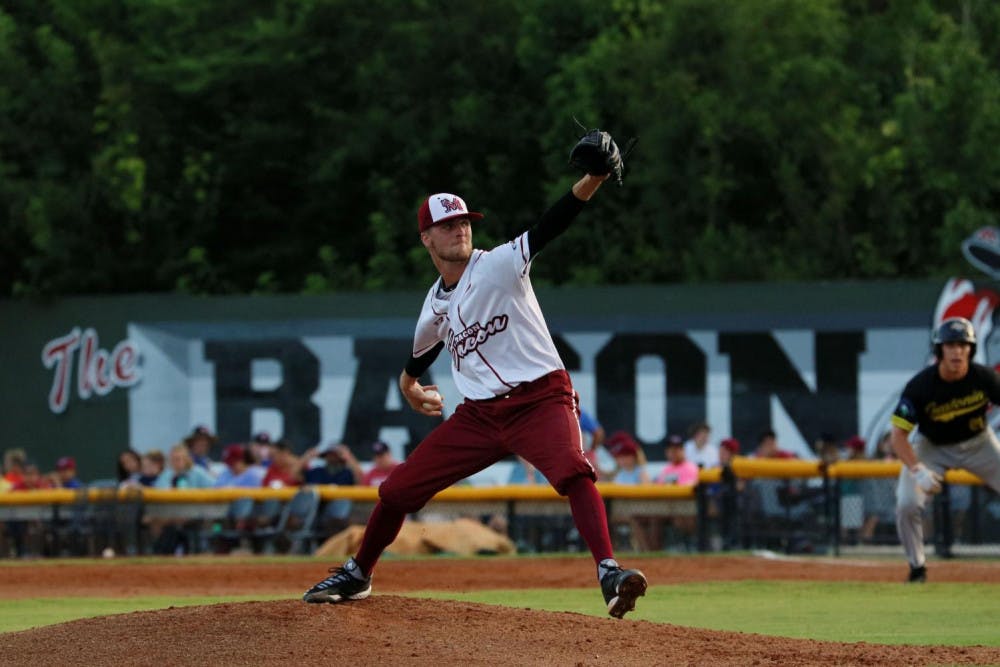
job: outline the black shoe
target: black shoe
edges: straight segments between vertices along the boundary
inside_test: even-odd
[[[331,575],[310,588],[303,596],[304,601],[312,603],[334,603],[346,600],[359,600],[367,598],[371,592],[371,577],[364,577],[353,558],[351,558],[343,566],[330,569]]]
[[[926,566],[915,567],[911,566],[907,583],[923,583],[927,581]]]
[[[629,570],[620,568],[614,561],[604,561],[602,565],[603,575],[600,580],[603,595],[606,602],[609,615],[616,618],[622,618],[625,613],[634,610],[636,599],[646,593],[647,583],[645,576],[639,570]],[[609,567],[604,563],[615,563]]]

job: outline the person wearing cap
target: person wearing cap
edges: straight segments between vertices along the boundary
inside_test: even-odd
[[[248,488],[258,488],[262,486],[266,471],[260,466],[253,463],[248,450],[243,444],[233,443],[226,446],[223,451],[222,461],[226,467],[215,480],[214,484],[215,488],[235,487]]]
[[[250,457],[254,463],[266,469],[271,465],[274,455],[273,447],[275,443],[268,432],[261,431],[253,435],[249,447]]]
[[[719,443],[719,460],[720,467],[731,464],[733,458],[739,455],[741,447],[740,442],[735,438],[730,437],[722,439]]]
[[[891,419],[892,429],[891,444],[902,465],[897,485],[896,502],[897,531],[910,568],[907,583],[923,583],[927,578],[924,542],[924,511],[930,497],[942,490],[943,476],[948,469],[964,469],[977,476],[993,491],[1000,493],[1000,443],[987,418],[987,411],[1000,404],[1000,374],[993,368],[974,362],[977,348],[976,329],[970,320],[960,317],[947,317],[932,331],[931,346],[936,362],[917,372],[904,387]]]
[[[373,461],[373,466],[364,474],[361,485],[377,487],[389,477],[390,473],[400,464],[394,457],[388,444],[382,441],[377,441],[372,444]]]
[[[426,198],[417,210],[418,236],[439,275],[428,290],[417,322],[411,353],[399,378],[399,389],[413,411],[430,418],[442,418],[444,403],[437,386],[420,382],[442,350],[450,357],[453,381],[464,400],[431,431],[379,487],[379,500],[370,517],[358,553],[303,594],[306,602],[334,602],[365,598],[371,593],[371,575],[384,550],[395,540],[408,514],[419,511],[436,493],[516,453],[536,467],[560,495],[567,496],[576,526],[591,552],[609,615],[619,618],[634,607],[636,598],[645,594],[646,580],[640,571],[622,569],[614,559],[604,502],[595,485],[597,474],[585,456],[579,424],[578,398],[547,326],[529,279],[533,260],[547,247],[551,249],[609,175],[586,174],[541,216],[533,227],[489,251],[473,248],[473,224],[484,220],[484,214],[471,210],[461,196],[441,191]],[[618,153],[609,135],[606,143]]]
[[[84,486],[83,482],[77,477],[77,468],[75,460],[72,456],[63,456],[58,459],[56,463],[55,470],[52,480],[57,488],[78,489]]]
[[[616,470],[611,481],[617,484],[647,484],[652,481],[646,467],[646,459],[643,450],[630,434],[624,431],[615,431],[606,441],[606,446],[614,458],[616,465]]]
[[[699,467],[686,459],[686,448],[684,440],[679,435],[670,435],[666,444],[665,451],[667,462],[655,478],[655,483],[662,484],[693,485],[697,484],[699,475]]]
[[[739,499],[746,486],[746,480],[737,477],[732,469],[733,460],[740,455],[741,445],[737,438],[727,437],[719,441],[719,466],[721,470],[720,481],[709,485],[706,490],[709,500],[709,516],[717,517],[722,550],[739,548],[740,543],[739,524]]]
[[[699,482],[699,466],[686,459],[687,445],[681,436],[673,434],[668,437],[665,449],[666,463],[654,479],[654,483],[694,486]],[[663,517],[648,517],[647,538],[652,547],[659,548],[663,545],[663,534],[666,526],[671,526],[683,540],[686,546],[694,535],[696,526],[694,515],[670,515]]]
[[[211,449],[218,440],[218,439],[207,426],[201,425],[197,425],[192,431],[183,441],[188,448],[192,461],[197,465],[210,472],[212,471],[213,462],[210,456]]]

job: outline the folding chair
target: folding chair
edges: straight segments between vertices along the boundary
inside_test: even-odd
[[[253,531],[253,538],[260,541],[266,553],[274,553],[275,543],[278,539],[288,543],[289,551],[295,553],[299,549],[309,549],[303,552],[310,553],[315,542],[315,534],[313,527],[320,500],[318,492],[309,486],[301,489],[286,503],[276,524],[258,528]]]

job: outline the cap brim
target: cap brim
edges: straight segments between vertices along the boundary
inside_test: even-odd
[[[431,227],[449,220],[466,217],[473,221],[477,221],[481,220],[485,217],[482,213],[469,211],[471,212],[461,212],[442,217],[426,227],[425,230]]]

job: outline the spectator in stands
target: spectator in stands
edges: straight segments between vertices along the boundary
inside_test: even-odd
[[[50,475],[50,479],[55,487],[60,488],[73,489],[77,489],[84,486],[83,482],[77,477],[77,466],[74,458],[70,456],[63,456],[57,460],[54,473]]]
[[[272,463],[267,469],[262,482],[263,486],[271,488],[280,488],[288,486],[296,486],[301,484],[302,479],[299,460],[293,452],[291,443],[283,438],[272,444]]]
[[[305,484],[322,484],[355,485],[363,478],[364,474],[358,462],[348,446],[342,443],[330,443],[307,450],[300,461],[300,466]],[[320,459],[323,463],[316,466],[315,459]]]
[[[655,479],[655,483],[664,484],[696,485],[699,477],[699,467],[686,459],[687,446],[681,437],[677,435],[671,435],[668,439],[665,450],[667,462]]]
[[[777,436],[773,430],[765,430],[759,435],[757,447],[753,454],[753,458],[772,458],[787,459],[796,458],[794,454],[779,447]]]
[[[261,431],[253,435],[249,445],[252,462],[264,468],[268,468],[270,466],[274,456],[273,447],[274,443],[269,432]]]
[[[227,445],[223,451],[222,462],[227,466],[214,481],[214,486],[218,488],[227,487],[258,488],[262,486],[266,471],[261,466],[254,463],[248,449],[242,444],[235,443]]]
[[[141,456],[134,450],[130,448],[119,453],[117,461],[117,479],[119,486],[138,486],[141,473]]]
[[[152,548],[154,553],[180,555],[191,552],[195,546],[193,537],[201,528],[202,521],[182,518],[166,518],[145,516],[142,521],[147,527],[153,544]],[[154,487],[164,489],[195,489],[212,487],[215,480],[206,469],[194,463],[188,446],[184,441],[173,446],[168,453],[169,466],[162,471],[155,481]]]
[[[185,438],[183,442],[188,448],[190,457],[194,463],[211,473],[213,462],[210,455],[211,449],[219,439],[207,426],[199,425],[193,429],[192,433]]]
[[[739,498],[745,487],[745,480],[736,477],[732,467],[733,459],[740,454],[741,446],[737,439],[730,437],[719,441],[719,453],[721,473],[720,482],[709,486],[707,490],[709,501],[708,511],[711,517],[718,517],[718,526],[723,550],[738,548],[740,543],[739,528]]]
[[[37,464],[28,461],[24,466],[21,481],[14,485],[12,489],[14,491],[49,489],[53,488],[51,481],[47,479],[41,472]]]
[[[41,555],[43,551],[44,539],[47,532],[45,522],[39,519],[30,519],[26,520],[15,520],[6,522],[6,529],[13,543],[18,556],[25,556],[31,554]],[[53,485],[41,472],[38,466],[30,461],[26,461],[23,466],[21,478],[10,490],[14,492],[51,489]]]
[[[710,443],[711,427],[707,422],[702,420],[691,425],[688,430],[688,440],[684,443],[685,459],[700,468],[713,468],[719,466],[719,456],[718,447]]]
[[[532,485],[538,483],[539,474],[534,466],[522,457],[515,454],[515,460],[511,468],[509,477],[507,483],[513,485]]]
[[[827,465],[835,463],[841,459],[841,451],[833,435],[828,433],[822,433],[816,440],[813,445],[813,450],[820,462]]]
[[[4,454],[3,487],[8,490],[12,489],[15,485],[21,482],[23,475],[23,469],[27,459],[25,451],[19,448],[5,450]]]
[[[616,461],[616,471],[611,481],[620,484],[648,484],[651,480],[646,468],[646,458],[642,449],[630,434],[624,431],[616,431],[607,440],[606,446]]]
[[[332,484],[337,485],[356,485],[364,476],[359,464],[348,446],[342,443],[331,442],[321,446],[309,449],[302,457],[300,466],[305,484],[316,485]],[[317,522],[317,531],[322,535],[329,535],[340,531],[347,527],[353,507],[352,500],[339,498],[325,502],[321,508]],[[313,464],[313,460],[318,457],[322,459],[322,464],[318,465]]]
[[[362,479],[362,485],[378,487],[400,463],[394,457],[388,444],[380,440],[372,443],[373,463],[371,469],[366,472]]]
[[[579,408],[579,420],[581,432],[585,437],[583,443],[584,453],[586,458],[594,468],[599,480],[609,480],[614,476],[615,468],[613,459],[606,449],[602,450],[600,445],[605,444],[606,433],[602,425],[589,413]],[[510,473],[508,484],[533,484],[541,482],[546,482],[533,466],[522,457],[515,455],[515,461]]]
[[[168,454],[169,466],[158,477],[154,485],[158,488],[175,488],[179,489],[194,488],[211,488],[215,481],[211,474],[205,469],[194,464],[190,451],[186,444],[182,443],[172,447]]]
[[[678,435],[668,436],[665,452],[667,462],[655,479],[655,483],[695,486],[699,478],[699,467],[686,459],[686,447],[684,439]],[[696,517],[692,515],[671,515],[665,516],[647,517],[644,526],[649,546],[653,548],[662,548],[664,531],[667,526],[671,526],[688,547],[696,532]]]
[[[863,480],[848,477],[839,479],[841,535],[842,542],[855,545],[860,537],[860,529],[863,528],[864,517],[862,488]],[[865,459],[866,440],[858,435],[854,435],[844,441],[841,460],[854,461]]]
[[[720,467],[731,466],[733,458],[740,454],[741,445],[737,439],[731,437],[720,440],[719,447],[719,460]]]
[[[156,481],[163,472],[165,468],[165,457],[161,450],[156,449],[145,452],[140,458],[140,474],[137,481],[139,486],[152,487],[156,485]]]
[[[585,436],[584,449],[585,456],[597,472],[599,479],[612,473],[613,469],[609,462],[602,462],[600,446],[604,444],[606,435],[604,428],[595,417],[581,408],[579,412],[579,419],[581,430]]]

